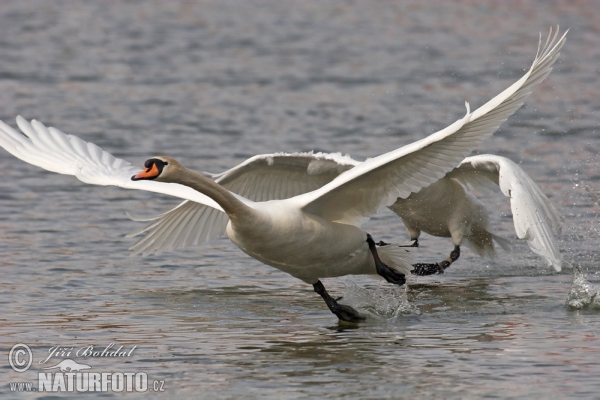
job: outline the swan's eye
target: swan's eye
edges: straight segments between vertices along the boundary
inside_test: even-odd
[[[169,163],[160,159],[156,158],[153,158],[146,160],[144,164],[145,168],[150,169],[151,169],[155,164],[157,168],[160,169],[164,166],[169,164]]]

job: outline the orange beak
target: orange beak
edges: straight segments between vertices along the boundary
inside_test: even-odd
[[[144,170],[133,177],[132,180],[137,180],[146,179],[146,180],[155,178],[159,175],[159,171],[155,163],[154,164],[153,162],[151,167]]]

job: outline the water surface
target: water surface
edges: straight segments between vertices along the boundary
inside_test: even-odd
[[[141,166],[144,160],[159,153],[174,156],[194,170],[220,172],[257,153],[310,150],[348,153],[358,160],[374,156],[439,130],[463,115],[465,99],[476,108],[520,77],[533,60],[539,33],[556,24],[572,29],[555,70],[518,112],[477,152],[504,155],[518,162],[549,195],[566,220],[559,242],[565,261],[581,268],[584,278],[592,287],[600,282],[598,218],[600,190],[598,124],[600,12],[590,3],[565,1],[484,3],[467,1],[444,5],[433,2],[286,2],[268,1],[136,2],[4,1],[0,6],[0,119],[12,125],[18,113],[77,135]],[[484,261],[467,249],[445,275],[412,279],[407,288],[395,288],[367,277],[325,280],[326,287],[370,316],[358,327],[340,324],[309,286],[248,257],[223,238],[194,249],[147,257],[129,257],[127,233],[141,226],[125,218],[125,211],[150,214],[163,212],[179,201],[154,194],[83,185],[74,178],[48,173],[0,152],[0,212],[0,394],[4,397],[43,397],[40,393],[12,394],[9,382],[34,382],[51,347],[136,346],[131,358],[74,358],[98,371],[145,372],[151,380],[165,381],[163,396],[183,398],[571,398],[594,398],[600,390],[600,315],[594,306],[567,307],[572,268],[556,273],[515,239],[512,251]],[[367,228],[379,240],[406,240],[399,218],[385,212],[370,221]],[[498,233],[514,239],[509,205],[503,196],[486,195]],[[29,344],[35,358],[31,370],[19,374],[8,366],[7,355],[15,343]],[[452,246],[447,240],[424,237],[419,256],[424,262],[445,259]]]

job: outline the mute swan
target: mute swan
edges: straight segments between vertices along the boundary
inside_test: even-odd
[[[561,270],[561,257],[554,236],[560,234],[562,218],[541,190],[527,174],[515,163],[504,157],[493,155],[477,155],[465,159],[452,171],[440,180],[405,199],[400,198],[390,207],[402,220],[411,239],[417,244],[421,231],[440,237],[451,237],[455,247],[449,258],[437,264],[428,265],[424,264],[416,265],[413,274],[430,274],[436,270],[439,274],[460,256],[460,244],[465,240],[478,254],[491,256],[495,254],[493,240],[506,250],[508,241],[490,232],[488,213],[483,203],[472,194],[465,189],[469,187],[480,188],[495,183],[510,200],[516,234],[521,239],[526,240],[532,251],[544,259],[548,266],[553,266],[557,272]]]
[[[460,255],[460,246],[464,240],[481,256],[494,256],[493,240],[507,250],[507,240],[490,232],[488,212],[484,204],[468,190],[483,188],[495,183],[510,200],[515,228],[518,237],[527,241],[531,249],[557,270],[561,271],[561,257],[554,236],[560,234],[562,219],[552,204],[535,183],[518,165],[504,157],[493,155],[479,155],[465,158],[456,168],[439,180],[404,199],[400,198],[389,207],[401,218],[411,239],[417,244],[421,231],[440,237],[451,237],[455,246],[452,256],[438,264],[416,264],[411,273],[418,275],[441,273]],[[318,188],[361,163],[351,158],[335,154],[305,152],[301,153],[279,153],[258,155],[225,172],[212,175],[219,184],[238,194],[256,201],[286,198]],[[195,245],[200,242],[199,233],[203,232],[201,224],[203,216],[210,212],[206,206],[193,202],[185,201],[180,205],[167,213],[148,219],[137,219],[143,221],[153,221],[151,225],[127,236],[146,235],[131,248],[136,252],[150,253]],[[226,219],[221,222],[223,233],[227,223]]]
[[[466,115],[446,128],[425,138],[364,162],[315,190],[286,199],[254,202],[231,192],[212,180],[183,167],[173,159],[162,157],[148,159],[143,172],[94,145],[33,120],[30,124],[19,115],[17,123],[23,135],[0,121],[0,145],[13,155],[29,163],[54,172],[73,175],[85,183],[159,192],[203,204],[226,214],[229,218],[226,230],[228,236],[241,250],[260,261],[286,272],[312,285],[315,291],[322,296],[330,310],[342,320],[356,321],[364,318],[352,307],[341,305],[326,292],[319,278],[356,274],[379,274],[392,283],[403,284],[412,266],[398,255],[405,250],[387,246],[377,249],[371,236],[359,228],[360,222],[400,198],[405,198],[440,179],[486,138],[523,103],[533,87],[549,74],[565,40],[565,34],[557,42],[558,30],[553,37],[551,32],[545,45],[538,52],[530,70],[514,84],[471,114],[468,103]]]

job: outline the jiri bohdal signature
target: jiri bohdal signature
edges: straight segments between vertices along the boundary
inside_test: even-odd
[[[91,345],[77,348],[64,346],[54,346],[48,349],[49,354],[45,359],[39,362],[39,364],[44,364],[53,358],[60,358],[77,357],[120,358],[131,357],[134,351],[138,347],[135,345],[128,350],[121,344],[117,349],[115,343],[111,343],[104,347],[99,347]]]

